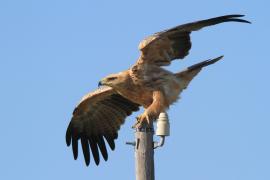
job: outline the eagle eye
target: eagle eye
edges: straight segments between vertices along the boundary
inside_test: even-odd
[[[116,77],[110,77],[109,76],[108,81],[112,81],[118,78]]]

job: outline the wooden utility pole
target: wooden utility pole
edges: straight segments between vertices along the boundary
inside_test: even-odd
[[[135,129],[135,141],[133,142],[128,142],[125,144],[131,145],[135,147],[135,164],[136,180],[154,180],[155,178],[154,161],[154,149],[163,146],[165,142],[165,137],[170,135],[170,129],[169,120],[166,112],[162,112],[157,120],[157,124],[156,135],[160,137],[160,141],[158,142],[154,142],[153,139],[154,131],[153,124],[149,125],[145,125],[141,128],[139,128]]]
[[[153,180],[155,179],[154,172],[154,148],[153,137],[154,131],[153,127],[142,127],[144,128],[136,129],[135,136],[135,158],[136,176],[136,180]]]

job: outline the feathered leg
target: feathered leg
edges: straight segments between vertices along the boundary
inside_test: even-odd
[[[145,109],[144,113],[140,115],[137,117],[137,121],[133,127],[134,128],[142,128],[143,126],[150,127],[152,126],[153,121],[157,119],[160,113],[164,111],[167,107],[167,104],[164,95],[161,91],[154,91],[153,94],[153,101],[151,105]]]

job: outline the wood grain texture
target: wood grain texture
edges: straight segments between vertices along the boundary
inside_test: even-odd
[[[141,131],[136,131],[135,136],[136,140],[135,151],[135,156],[136,176],[136,180],[154,180],[155,178],[154,173],[155,175],[154,168],[154,158],[153,139],[153,131],[147,131],[149,132]]]

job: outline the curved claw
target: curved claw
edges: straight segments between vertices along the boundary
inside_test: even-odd
[[[134,129],[138,128],[138,124],[140,124],[140,118],[138,117],[136,117],[136,121],[134,125],[133,124],[132,129]]]
[[[143,114],[135,118],[137,119],[136,123],[131,127],[135,129],[138,128],[142,128],[144,126],[151,126],[152,122],[152,121],[146,113]]]
[[[132,127],[132,129],[136,129],[139,123],[137,120],[136,122]]]

